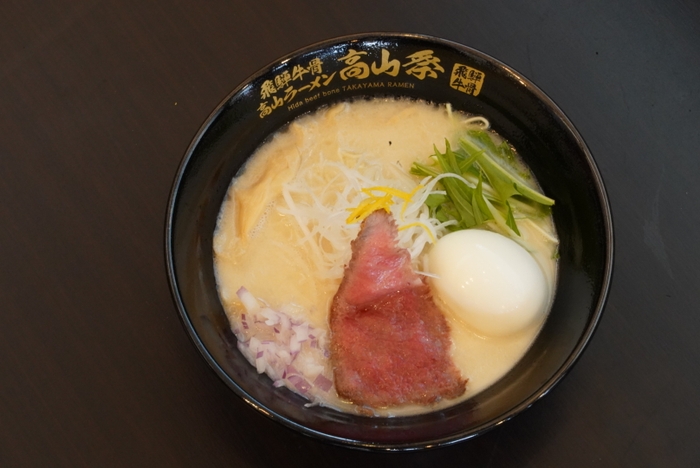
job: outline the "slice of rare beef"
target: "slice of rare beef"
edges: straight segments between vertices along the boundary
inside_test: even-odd
[[[443,398],[454,398],[464,393],[466,382],[451,360],[449,327],[443,315],[434,303],[428,285],[412,270],[409,252],[396,246],[397,230],[393,217],[383,210],[378,210],[369,215],[362,224],[358,237],[352,243],[352,257],[331,306],[330,322],[331,334],[331,352],[336,390],[340,396],[358,405],[377,408],[408,404],[431,404]]]

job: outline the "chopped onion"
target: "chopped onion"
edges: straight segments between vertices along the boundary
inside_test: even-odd
[[[322,374],[319,374],[313,382],[315,386],[316,386],[320,389],[325,392],[327,392],[332,388],[333,384],[333,382],[327,378]]]
[[[326,331],[315,327],[308,322],[293,318],[285,312],[268,307],[245,288],[241,286],[237,294],[246,311],[231,322],[233,331],[238,340],[238,349],[256,369],[258,373],[266,373],[272,380],[275,388],[284,386],[310,400],[313,405],[322,403],[323,394],[328,393],[333,388],[332,373],[328,359],[330,353],[327,347]],[[296,308],[290,305],[281,309],[291,311]]]

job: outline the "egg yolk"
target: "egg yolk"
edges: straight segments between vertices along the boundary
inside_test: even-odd
[[[502,235],[490,231],[470,229],[450,233],[442,237],[432,248],[428,257],[428,270],[437,277],[430,279],[437,296],[446,304],[448,311],[479,334],[490,336],[502,336],[509,335],[524,329],[536,322],[545,312],[548,300],[548,289],[545,277],[540,267],[530,253],[514,241]]]

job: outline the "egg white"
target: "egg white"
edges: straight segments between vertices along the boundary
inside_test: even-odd
[[[546,311],[548,300],[548,286],[544,273],[532,255],[516,242],[500,234],[484,230],[470,229],[450,233],[442,237],[429,252],[428,270],[435,277],[431,279],[434,290],[447,307],[448,311],[480,335],[491,336],[507,336],[525,329],[540,319]]]

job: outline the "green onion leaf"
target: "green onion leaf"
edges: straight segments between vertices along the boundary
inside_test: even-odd
[[[445,153],[440,152],[435,145],[432,165],[415,162],[410,169],[411,174],[423,177],[434,177],[446,173],[454,174],[462,178],[444,177],[438,183],[446,194],[430,194],[424,203],[429,207],[431,214],[441,222],[456,221],[456,224],[448,227],[450,231],[470,228],[493,221],[493,225],[511,237],[521,236],[515,216],[532,218],[545,216],[555,201],[530,186],[525,180],[529,179],[529,174],[520,175],[515,153],[506,141],[496,145],[487,131],[471,129],[467,131],[459,141],[459,148],[453,150],[448,140],[445,141]]]
[[[507,201],[506,204],[507,208],[508,206],[508,211],[506,217],[506,223],[509,228],[510,228],[519,236],[521,235],[518,228],[514,218],[512,209],[509,203]]]

